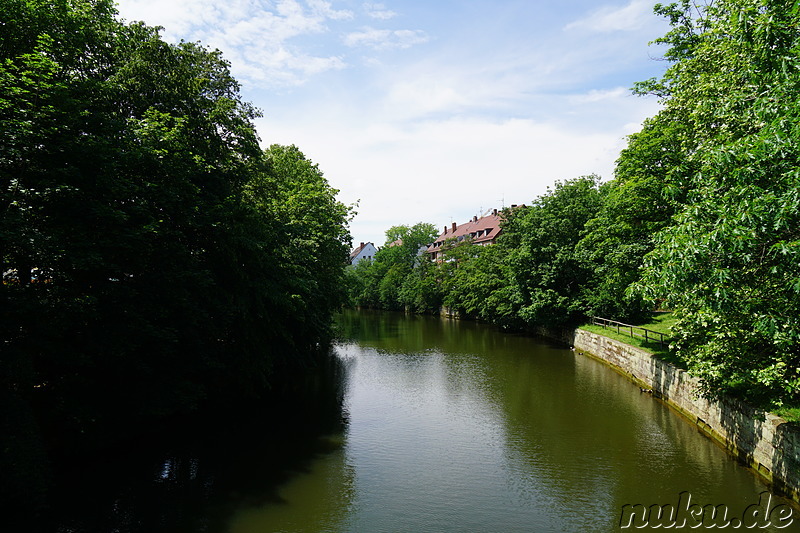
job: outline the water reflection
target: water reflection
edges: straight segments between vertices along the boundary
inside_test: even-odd
[[[623,504],[674,504],[681,492],[690,490],[694,503],[726,505],[737,514],[758,501],[764,485],[688,422],[602,364],[559,347],[522,336],[507,335],[479,324],[428,317],[348,312],[340,317],[341,340],[334,363],[326,373],[269,409],[251,408],[214,421],[202,420],[103,457],[87,458],[60,472],[48,531],[257,533],[285,531],[617,531]]]
[[[347,491],[342,489],[353,482],[344,464],[336,465],[335,458],[342,456],[345,419],[343,411],[344,371],[340,359],[332,357],[307,382],[276,394],[269,401],[182,421],[153,433],[127,446],[114,448],[101,456],[94,455],[56,462],[47,507],[36,515],[26,517],[24,524],[7,524],[3,531],[98,532],[152,533],[157,532],[225,532],[230,530],[231,517],[244,510],[269,505],[291,508],[291,494],[284,489],[297,475],[319,468],[319,457],[334,458],[326,468],[337,472],[330,480],[342,496],[338,502],[320,498],[320,505],[332,505],[334,510],[304,508],[307,522],[319,514],[321,523],[346,505]],[[310,493],[311,486],[300,489]]]
[[[647,505],[676,502],[680,492],[691,491],[694,503],[727,505],[737,514],[756,502],[766,486],[687,422],[619,375],[594,360],[520,336],[507,335],[477,324],[427,317],[407,317],[397,314],[349,313],[342,316],[342,330],[351,343],[341,347],[342,356],[355,361],[347,402],[351,417],[348,452],[356,469],[355,503],[345,531],[362,531],[398,523],[398,530],[617,531],[622,505],[640,503]]]

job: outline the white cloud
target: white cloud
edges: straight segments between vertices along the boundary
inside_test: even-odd
[[[374,19],[384,20],[388,20],[397,16],[397,13],[386,8],[384,4],[378,3],[364,3],[363,7],[368,16]]]
[[[317,13],[327,18],[334,20],[349,20],[355,17],[352,11],[346,10],[336,10],[332,8],[332,3],[324,0],[307,0],[308,4]]]
[[[397,82],[389,91],[386,103],[389,109],[394,109],[399,115],[411,118],[441,112],[447,112],[452,113],[468,105],[470,101],[467,95],[459,89],[457,85],[449,83],[447,79],[410,79]]]
[[[383,29],[365,28],[364,30],[347,34],[344,38],[344,43],[348,46],[352,47],[365,46],[376,50],[403,49],[427,42],[428,38],[426,34],[419,30],[391,30]]]
[[[482,210],[514,203],[528,203],[556,181],[596,173],[609,180],[612,176],[614,163],[625,143],[625,135],[637,130],[641,121],[656,111],[655,101],[630,97],[616,89],[601,94],[597,91],[581,95],[555,96],[541,105],[551,109],[549,118],[538,120],[523,117],[502,119],[488,117],[451,115],[441,119],[402,120],[399,113],[392,115],[386,110],[370,107],[359,113],[346,106],[324,111],[309,109],[293,123],[268,117],[258,121],[259,130],[270,133],[269,143],[295,144],[322,169],[332,186],[341,190],[340,197],[346,204],[361,200],[351,231],[355,240],[382,243],[383,233],[390,225],[423,221],[441,225],[454,221],[463,222]]]
[[[566,26],[564,30],[572,30],[576,29],[602,33],[639,30],[653,19],[652,9],[653,3],[647,0],[631,0],[628,4],[622,7],[614,6],[605,6],[598,9],[585,18],[572,22]]]
[[[573,96],[572,99],[577,103],[594,103],[618,99],[621,97],[626,97],[630,95],[630,89],[621,87],[603,90],[592,89],[587,93]]]
[[[297,0],[228,0],[221,2],[206,0],[121,0],[119,6],[120,13],[126,20],[142,20],[151,25],[164,26],[164,38],[173,41],[183,40],[200,41],[207,46],[220,49],[231,63],[231,70],[236,78],[269,86],[296,85],[304,83],[310,76],[326,71],[344,68],[346,64],[342,55],[313,54],[292,44],[294,39],[312,35],[321,35],[329,32],[326,22],[351,19],[354,15],[351,11],[333,9],[331,2],[320,0],[306,0],[304,4]]]

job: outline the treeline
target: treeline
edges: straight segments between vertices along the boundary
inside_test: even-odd
[[[288,371],[310,365],[329,340],[331,314],[343,303],[343,273],[350,241],[347,227],[351,209],[339,202],[318,168],[293,146],[260,147],[253,123],[258,111],[240,98],[239,87],[219,53],[194,43],[167,44],[154,27],[120,21],[111,0],[1,0],[0,11],[0,271],[2,275],[0,315],[0,434],[9,439],[1,467],[8,467],[15,448],[30,447],[43,432],[46,445],[117,428],[124,430],[144,421],[192,411],[205,403],[257,397],[284,381]],[[3,468],[4,485],[12,489],[26,485]]]
[[[438,238],[439,232],[429,223],[393,227],[387,233],[387,245],[379,249],[373,261],[363,261],[348,270],[351,305],[365,307],[436,314],[443,307],[460,316],[479,319],[513,329],[530,329],[540,326],[558,327],[578,324],[590,313],[634,321],[648,317],[653,306],[642,298],[624,297],[625,288],[635,277],[636,271],[628,268],[631,257],[610,258],[600,249],[616,236],[609,234],[609,214],[630,197],[614,195],[615,184],[602,184],[597,176],[588,176],[559,183],[527,206],[501,211],[502,231],[495,245],[480,246],[449,238],[440,249],[441,257],[434,261],[420,249]],[[403,245],[390,245],[397,238]]]
[[[680,320],[674,328],[674,351],[702,381],[707,395],[730,394],[770,408],[800,405],[800,105],[800,11],[794,1],[720,0],[703,5],[683,0],[655,8],[672,23],[672,29],[661,39],[669,65],[663,77],[638,83],[634,92],[659,96],[664,108],[631,137],[617,162],[614,180],[604,185],[591,177],[565,181],[521,211],[507,212],[503,234],[495,247],[452,247],[448,261],[438,264],[423,262],[405,275],[394,300],[388,290],[375,294],[376,274],[397,271],[385,265],[392,257],[379,253],[373,263],[351,271],[352,304],[432,311],[442,304],[466,315],[513,327],[573,324],[592,314],[635,322],[658,306],[674,310]]]

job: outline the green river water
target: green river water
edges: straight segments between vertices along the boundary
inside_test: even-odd
[[[395,314],[348,311],[339,318],[341,337],[329,377],[314,382],[322,392],[303,393],[304,401],[287,403],[284,410],[252,416],[210,436],[170,441],[169,445],[136,447],[100,466],[77,465],[74,475],[89,480],[93,490],[64,497],[59,531],[201,531],[235,533],[295,532],[462,532],[619,531],[624,505],[679,505],[681,496],[699,505],[725,505],[729,526],[735,526],[749,508],[790,509],[780,497],[763,494],[769,488],[685,419],[604,365],[564,347],[470,322]],[[800,516],[795,509],[792,519],[765,529],[771,531],[800,531]]]

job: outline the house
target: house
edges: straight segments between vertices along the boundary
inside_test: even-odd
[[[366,259],[373,260],[377,250],[373,243],[369,242],[365,243],[361,242],[359,247],[356,247],[350,254],[350,264],[355,266],[362,260]]]
[[[487,245],[494,244],[501,231],[500,225],[501,221],[501,217],[498,213],[497,209],[494,209],[491,214],[480,218],[476,216],[468,222],[458,225],[454,222],[449,229],[446,225],[442,234],[428,247],[427,252],[432,260],[442,260],[442,253],[445,242],[452,240],[457,243],[465,240],[473,244],[482,246]]]

